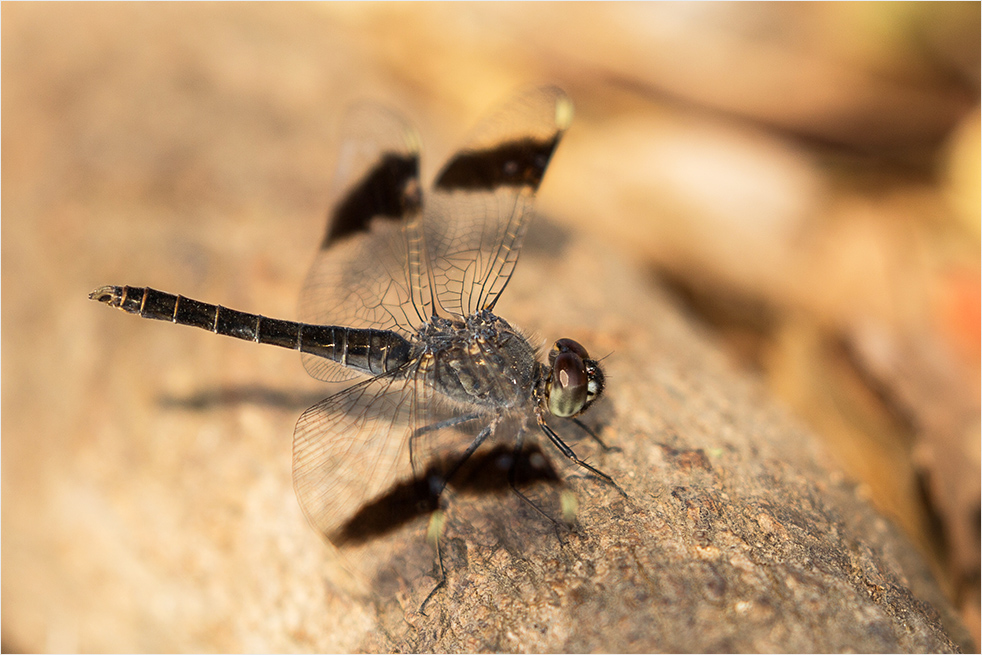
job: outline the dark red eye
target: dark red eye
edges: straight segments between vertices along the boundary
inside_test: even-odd
[[[557,416],[564,417],[574,416],[582,411],[587,401],[588,391],[588,378],[585,365],[582,358],[578,354],[571,352],[561,352],[554,358],[549,391],[549,408],[551,413]]]
[[[577,342],[571,339],[565,338],[561,338],[555,342],[549,354],[549,364],[553,365],[558,355],[562,353],[573,353],[583,360],[588,359],[588,354],[585,348]]]

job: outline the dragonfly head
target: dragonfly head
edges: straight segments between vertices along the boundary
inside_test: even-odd
[[[605,377],[597,361],[590,359],[584,347],[577,342],[570,339],[563,338],[556,341],[549,354],[548,380],[546,384],[546,398],[549,410],[553,415],[561,417],[573,417],[585,411],[603,392]]]

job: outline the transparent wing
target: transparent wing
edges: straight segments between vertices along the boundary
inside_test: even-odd
[[[452,314],[465,315],[493,306],[512,275],[532,213],[534,197],[553,152],[572,117],[572,102],[560,88],[542,87],[519,95],[481,122],[464,147],[446,165],[436,179],[432,193],[428,195],[423,222],[423,229],[434,286],[441,306]]]
[[[408,451],[409,440],[415,420],[417,386],[395,375],[387,375],[364,381],[328,398],[305,411],[298,421],[294,435],[293,472],[295,490],[301,506],[311,525],[335,542],[357,512],[392,488],[396,480],[413,478]]]
[[[301,506],[311,525],[340,548],[350,542],[362,542],[409,517],[391,514],[419,514],[434,508],[421,506],[433,500],[428,478],[442,476],[477,433],[477,415],[461,415],[454,408],[436,403],[432,387],[422,380],[422,373],[414,360],[405,368],[416,372],[407,379],[396,371],[354,385],[309,408],[298,420],[294,436],[293,473],[295,490]]]
[[[422,321],[429,317],[427,281],[422,266],[420,226],[421,196],[418,175],[419,165],[418,138],[411,126],[393,111],[373,104],[363,104],[349,110],[342,127],[343,137],[335,183],[339,199],[331,214],[327,232],[301,292],[300,319],[307,323],[390,329],[410,337]],[[331,381],[350,379],[357,374],[329,360],[305,354],[303,358],[305,368],[315,378]]]

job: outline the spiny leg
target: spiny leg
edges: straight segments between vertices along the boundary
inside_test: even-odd
[[[409,440],[409,456],[415,472],[417,469],[417,460],[415,452],[415,445],[418,439],[426,433],[461,424],[478,418],[482,415],[476,413],[451,418],[415,429]]]
[[[456,474],[481,444],[493,433],[498,421],[496,420],[486,426],[471,443],[466,450],[454,464],[446,475],[442,479],[440,483],[439,488],[434,490],[437,497],[441,495],[449,482]]]
[[[434,543],[436,551],[436,562],[440,580],[431,590],[421,604],[419,610],[422,615],[426,617],[425,607],[438,590],[445,586],[446,580],[446,573],[443,561],[441,545],[440,544],[440,532],[442,532],[443,522],[442,517],[435,526],[432,522],[429,530],[428,539]]]
[[[594,441],[598,443],[604,452],[621,452],[620,447],[613,447],[609,446],[590,428],[579,419],[573,416],[572,421],[591,437]]]
[[[575,453],[561,438],[554,430],[547,425],[541,416],[537,416],[537,423],[550,440],[560,451],[566,457],[608,484],[620,493],[625,498],[629,497],[614,481],[611,477],[595,468],[578,457]]]
[[[493,433],[498,421],[493,421],[484,428],[471,443],[463,454],[453,466],[448,473],[440,482],[439,487],[431,490],[438,501],[447,484],[482,443]],[[431,537],[435,544],[437,555],[437,564],[440,580],[427,595],[420,607],[420,613],[425,615],[425,606],[440,588],[446,585],[446,571],[443,563],[442,550],[440,544],[440,532],[442,532],[442,520],[440,525],[434,530],[435,534]],[[477,417],[477,414],[457,421],[451,420],[420,429],[425,430],[439,429],[435,426],[444,427],[464,422]],[[418,436],[419,430],[410,438],[413,439]]]
[[[512,460],[507,475],[509,485],[514,493],[536,512],[543,517],[552,523],[556,536],[562,546],[566,544],[560,532],[560,523],[541,508],[523,493],[518,487],[516,482],[517,470],[524,444],[524,428],[521,428],[516,437]]]

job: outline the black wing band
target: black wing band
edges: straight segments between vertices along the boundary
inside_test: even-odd
[[[386,153],[363,179],[344,196],[332,213],[328,231],[320,247],[326,248],[338,240],[356,232],[367,232],[371,219],[378,217],[400,220],[418,210],[422,204],[418,181],[419,159],[415,154]]]
[[[529,186],[535,191],[540,184],[546,168],[559,141],[559,134],[550,140],[523,139],[504,143],[494,148],[482,150],[466,150],[454,157],[445,167],[433,185],[440,190],[486,190],[491,191],[502,186],[517,187]]]

